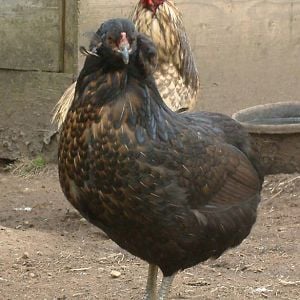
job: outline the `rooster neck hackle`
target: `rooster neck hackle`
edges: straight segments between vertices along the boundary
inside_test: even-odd
[[[146,8],[139,2],[133,11],[132,15],[132,19],[135,24],[138,31],[143,33],[151,37],[153,41],[156,45],[159,51],[165,50],[159,48],[165,48],[169,51],[176,46],[176,42],[178,41],[178,30],[183,26],[182,17],[176,6],[170,1],[166,1],[158,7],[154,15],[150,9]],[[168,59],[165,54],[161,57]],[[170,52],[173,54],[174,51]]]
[[[188,96],[182,94],[179,98],[183,98],[185,102],[189,103],[192,108],[195,104],[196,98],[200,83],[199,77],[196,65],[186,32],[183,23],[183,19],[181,13],[175,5],[173,1],[166,1],[158,7],[155,14],[150,10],[146,8],[139,2],[133,11],[132,15],[132,19],[135,24],[138,31],[150,36],[157,47],[159,68],[157,70],[157,74],[156,78],[168,78],[170,74],[163,72],[164,65],[166,69],[170,68],[174,68],[177,72],[170,71],[174,80],[179,80],[182,78],[183,83],[183,87],[178,87],[179,89],[186,90]],[[179,103],[174,103],[166,103],[171,107],[176,109],[180,108]],[[158,85],[159,89],[163,89],[163,86]],[[178,102],[178,97],[177,96],[176,102]],[[177,77],[181,77],[181,78],[174,79]]]

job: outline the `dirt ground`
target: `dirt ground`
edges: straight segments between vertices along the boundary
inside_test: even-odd
[[[122,250],[102,233],[79,216],[64,198],[59,186],[55,167],[46,173],[27,178],[21,177],[5,172],[0,173],[0,299],[115,299],[142,299],[147,272],[147,264]],[[249,238],[237,248],[229,251],[216,261],[210,261],[179,273],[176,278],[172,290],[171,299],[300,299],[300,210],[299,206],[300,188],[300,174],[267,177],[263,193],[263,200],[260,206],[258,221]]]

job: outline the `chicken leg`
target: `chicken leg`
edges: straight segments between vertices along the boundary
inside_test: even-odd
[[[172,275],[167,277],[165,275],[162,280],[161,287],[160,287],[158,300],[167,300],[168,298],[168,297],[172,283],[175,277],[175,274]]]
[[[156,265],[150,264],[149,263],[148,274],[148,275],[146,287],[146,293],[144,297],[144,300],[156,300],[156,288],[157,280],[158,268]]]

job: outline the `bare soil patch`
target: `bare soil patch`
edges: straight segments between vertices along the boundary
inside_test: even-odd
[[[64,198],[59,185],[56,170],[54,166],[51,171],[27,178],[21,177],[5,172],[0,172],[0,299],[99,299],[103,300],[142,299],[147,273],[147,264],[118,247],[99,230],[82,219]],[[176,277],[170,299],[300,299],[300,210],[299,206],[300,190],[300,174],[268,176],[264,185],[263,200],[260,206],[258,221],[248,239],[244,241],[240,247],[229,251],[216,261],[210,261],[179,273]],[[112,277],[112,271],[117,271],[116,276]]]

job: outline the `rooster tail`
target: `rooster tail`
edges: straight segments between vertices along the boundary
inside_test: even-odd
[[[60,129],[72,104],[75,94],[76,80],[73,84],[68,87],[68,88],[61,97],[55,106],[53,110],[53,115],[51,121],[52,123],[56,123],[59,131],[59,129]]]

